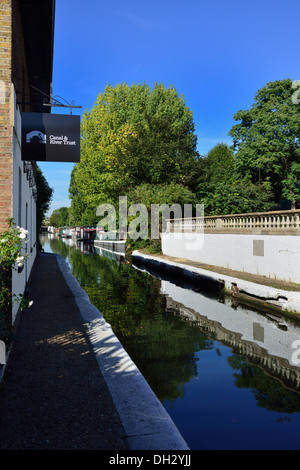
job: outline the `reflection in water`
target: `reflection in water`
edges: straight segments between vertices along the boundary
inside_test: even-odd
[[[63,242],[55,239],[43,243],[45,250],[58,253],[68,261],[74,274],[94,305],[98,308],[109,323],[125,348],[167,410],[192,449],[300,449],[300,369],[291,363],[292,342],[299,337],[300,327],[291,321],[278,319],[232,303],[217,292],[202,292],[182,287],[179,282],[163,280],[134,268],[120,256],[106,250],[95,252],[93,246],[72,246],[71,240]]]

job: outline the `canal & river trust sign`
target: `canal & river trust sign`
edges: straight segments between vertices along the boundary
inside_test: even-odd
[[[27,161],[80,162],[80,116],[72,115],[66,115],[43,113],[24,112],[22,115],[22,160]]]

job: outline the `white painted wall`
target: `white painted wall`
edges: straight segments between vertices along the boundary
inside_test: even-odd
[[[300,236],[290,236],[234,234],[201,234],[167,233],[162,235],[162,250],[164,255],[186,259],[210,265],[228,268],[235,270],[300,284]]]
[[[36,232],[36,203],[32,194],[32,188],[29,187],[29,182],[23,169],[23,162],[21,159],[21,116],[17,106],[15,96],[14,105],[13,154],[13,187],[12,214],[15,224],[29,231],[28,237],[29,239],[28,243],[24,244],[24,248],[30,255],[28,259],[25,263],[23,271],[19,273],[13,269],[12,284],[12,288],[13,294],[18,295],[23,294],[37,253]],[[14,303],[12,314],[14,322],[19,307],[19,303]]]
[[[190,290],[187,296],[187,290],[177,286],[167,281],[161,281],[161,292],[190,310],[186,312],[189,316],[190,320],[197,322],[197,317],[196,312],[205,317],[212,322],[216,322],[228,331],[236,333],[245,342],[255,343],[266,350],[269,355],[285,359],[292,365],[295,365],[292,358],[294,350],[292,345],[299,340],[300,328],[292,323],[288,323],[288,330],[279,329],[277,324],[269,318],[243,306],[239,306],[233,309],[230,300],[225,299],[225,303],[221,303],[200,293]],[[257,327],[261,330],[261,335],[256,335]],[[186,309],[182,309],[182,316]]]

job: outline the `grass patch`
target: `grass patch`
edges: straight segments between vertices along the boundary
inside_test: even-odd
[[[126,245],[126,257],[127,255],[131,257],[133,251],[137,250],[141,250],[145,253],[152,254],[162,254],[161,247],[161,239],[156,240],[158,239],[153,240],[149,239],[144,240],[142,239],[132,240],[134,239],[128,239]]]

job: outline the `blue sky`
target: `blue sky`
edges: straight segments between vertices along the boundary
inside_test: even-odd
[[[172,84],[184,98],[186,104],[193,112],[198,140],[198,150],[203,156],[218,142],[231,143],[228,132],[234,123],[233,116],[239,109],[247,109],[252,105],[256,91],[271,81],[285,79],[300,80],[299,48],[300,0],[253,0],[249,1],[233,0],[154,0],[150,1],[140,0],[85,0],[56,0],[55,42],[54,51],[53,96],[58,95],[69,102],[74,101],[83,108],[73,110],[73,114],[83,114],[85,109],[91,109],[99,93],[104,91],[107,84],[146,82],[151,87],[157,82],[161,82],[167,87]],[[70,174],[74,164],[38,162],[54,193],[50,213],[57,208],[70,205],[68,194]],[[52,108],[52,114],[70,113],[68,109]]]

